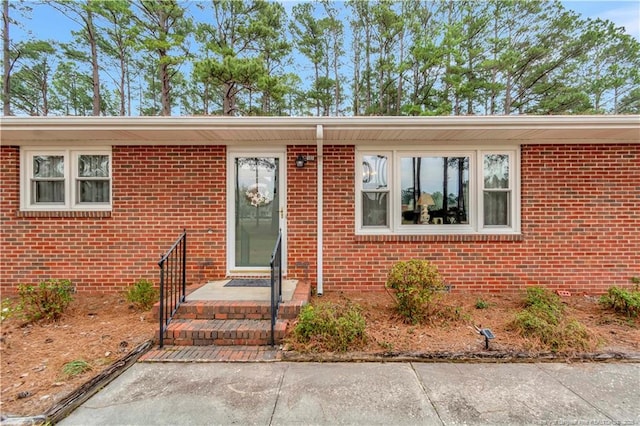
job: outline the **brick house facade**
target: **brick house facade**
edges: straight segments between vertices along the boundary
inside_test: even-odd
[[[228,196],[233,152],[276,150],[286,164],[280,166],[286,193],[281,200],[281,227],[286,228],[286,273],[289,278],[309,280],[323,291],[383,289],[386,273],[394,262],[414,258],[432,259],[454,291],[518,291],[531,284],[577,292],[602,293],[611,285],[627,285],[631,277],[640,275],[640,120],[637,116],[619,117],[483,117],[327,119],[167,119],[173,127],[158,130],[159,120],[133,118],[114,120],[57,118],[33,120],[3,117],[0,156],[0,221],[1,225],[0,286],[3,292],[13,292],[19,283],[36,283],[48,278],[68,278],[83,292],[116,292],[143,278],[157,281],[157,260],[185,228],[188,233],[188,283],[199,283],[239,273],[228,261],[234,255],[229,226],[234,217]],[[73,163],[90,146],[99,148],[110,164],[109,208],[93,209],[46,207],[37,206],[38,173],[30,169],[33,159],[62,152],[66,162]],[[406,160],[419,157],[426,163],[454,158],[468,165],[455,169],[465,180],[450,203],[464,203],[465,215],[460,217],[460,204],[448,209],[457,212],[459,224],[447,216],[412,222],[404,216]],[[490,226],[486,210],[492,195],[483,171],[489,154],[508,162],[509,182],[497,197],[506,200],[504,226]],[[362,182],[366,160],[384,158],[385,184],[371,190]],[[373,194],[385,218],[372,226],[363,215]],[[432,200],[427,210],[413,198],[413,207],[436,216],[438,204]],[[65,171],[65,179],[81,181],[84,177]],[[302,168],[295,165],[300,155],[307,160]],[[323,223],[318,223],[319,205]],[[420,177],[426,186],[429,177]]]

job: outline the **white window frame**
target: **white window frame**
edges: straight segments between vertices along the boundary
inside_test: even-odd
[[[396,180],[392,176],[393,168],[393,152],[379,150],[377,151],[368,151],[362,152],[358,158],[358,168],[357,179],[359,187],[356,205],[360,206],[356,211],[357,219],[357,223],[363,224],[362,209],[362,198],[364,193],[379,193],[386,194],[387,204],[387,225],[368,226],[363,228],[368,230],[367,234],[384,233],[388,233],[393,225],[393,214],[391,210],[394,200],[392,196],[393,192],[389,183],[385,188],[371,189],[363,189],[364,170],[363,165],[365,156],[383,156],[387,158],[387,181],[392,182]]]
[[[371,147],[357,147],[355,155],[356,168],[355,179],[356,196],[355,201],[355,235],[496,235],[505,234],[509,235],[520,234],[520,146],[501,146],[494,148],[490,146],[476,147],[431,147],[400,147],[392,151]],[[399,207],[401,203],[401,179],[400,160],[405,157],[469,157],[469,223],[457,225],[441,224],[403,225]],[[362,182],[363,170],[363,157],[372,155],[388,155],[389,196],[389,227],[367,227],[363,226],[362,203],[363,186]],[[509,187],[511,192],[510,205],[510,226],[484,226],[484,188],[483,163],[485,154],[503,154],[509,156]]]
[[[520,150],[502,150],[497,149],[493,150],[483,150],[479,151],[477,182],[479,183],[478,196],[479,216],[478,214],[479,227],[484,233],[493,234],[510,233],[519,233],[520,229]],[[511,194],[509,225],[484,225],[484,156],[493,154],[502,155],[507,155],[509,159],[509,186],[508,190]],[[502,189],[486,189],[490,192],[506,192]],[[514,227],[518,230],[514,232]]]
[[[59,148],[55,147],[29,147],[21,149],[20,156],[21,171],[20,190],[20,211],[112,211],[113,195],[112,152],[111,147],[88,148],[78,147]],[[107,155],[109,159],[109,203],[79,203],[77,190],[78,174],[77,168],[79,155]],[[33,189],[31,183],[33,175],[33,157],[48,155],[64,156],[64,182],[65,198],[63,203],[34,203],[32,195]]]

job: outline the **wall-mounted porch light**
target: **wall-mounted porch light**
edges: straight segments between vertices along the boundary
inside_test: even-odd
[[[295,161],[296,167],[299,168],[303,168],[305,164],[309,161],[315,160],[313,159],[316,157],[312,156],[308,156],[298,155]]]

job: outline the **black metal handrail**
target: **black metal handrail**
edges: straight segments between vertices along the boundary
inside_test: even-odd
[[[185,228],[182,234],[169,250],[163,255],[158,263],[160,270],[160,292],[159,315],[160,334],[159,335],[159,347],[163,348],[164,335],[169,324],[181,303],[185,301],[186,293],[186,258],[187,232]]]
[[[270,285],[271,289],[271,335],[270,340],[271,346],[275,346],[275,326],[278,315],[279,305],[282,300],[282,237],[281,232],[278,235],[274,249],[270,260],[271,276],[271,281]]]

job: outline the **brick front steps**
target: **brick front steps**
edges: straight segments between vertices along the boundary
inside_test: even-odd
[[[239,319],[270,320],[270,302],[254,301],[187,301],[181,305],[174,318],[187,319],[216,319],[220,320],[235,319]],[[288,304],[290,303],[286,302],[281,304],[279,311],[279,318],[286,319],[295,319],[299,313],[301,306]]]
[[[185,346],[207,346],[211,345],[226,346],[257,346],[270,344],[271,327],[270,302],[262,301],[202,301],[192,300],[181,304],[173,319],[168,326],[164,339],[164,345]],[[291,300],[281,303],[274,332],[276,345],[284,339],[288,322],[297,317],[303,305],[308,302],[310,295],[310,284],[299,281]],[[157,316],[157,303],[154,312]],[[160,337],[156,332],[156,341]]]
[[[204,320],[174,319],[169,325],[164,341],[168,345],[193,346],[205,346],[209,345],[228,346],[240,345],[245,346],[269,345],[271,332],[270,325],[270,320],[238,319],[220,320]],[[278,320],[275,326],[275,342],[280,343],[284,337],[287,324],[287,320]]]

